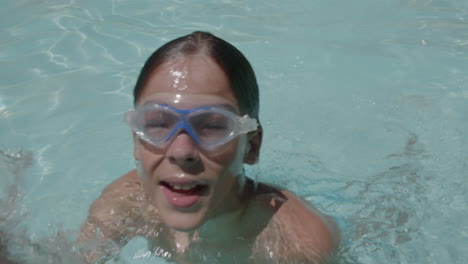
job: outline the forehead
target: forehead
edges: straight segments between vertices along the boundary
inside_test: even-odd
[[[224,72],[213,59],[203,54],[194,54],[196,55],[185,56],[170,60],[160,65],[149,77],[138,100],[137,105],[143,104],[147,102],[158,100],[162,97],[167,98],[178,98],[177,103],[188,103],[203,104],[214,103],[231,104],[237,107],[237,100],[231,88],[228,78]],[[202,102],[205,98],[211,102]],[[217,97],[221,102],[216,102]]]
[[[158,104],[168,105],[180,109],[193,109],[201,107],[212,106],[225,109],[232,112],[237,113],[239,112],[238,106],[222,97],[203,94],[188,94],[180,95],[182,94],[162,93],[157,93],[145,98],[145,100],[138,104],[138,107],[151,106]]]

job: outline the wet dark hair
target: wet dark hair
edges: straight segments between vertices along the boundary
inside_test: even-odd
[[[259,93],[258,86],[254,72],[249,62],[239,50],[229,43],[207,32],[196,31],[188,35],[177,38],[165,44],[155,51],[147,60],[141,71],[134,89],[134,103],[136,104],[143,90],[145,85],[153,72],[162,64],[175,58],[202,53],[207,55],[213,59],[224,72],[227,76],[238,102],[241,114],[247,114],[251,117],[258,119],[259,105]]]

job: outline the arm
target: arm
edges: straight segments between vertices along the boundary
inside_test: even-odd
[[[142,211],[145,201],[141,187],[141,183],[134,170],[119,178],[104,189],[101,195],[90,207],[88,218],[82,226],[80,234],[77,241],[83,251],[83,255],[87,263],[93,263],[100,258],[102,260],[98,263],[103,263],[117,253],[127,242],[130,239],[136,235],[135,229],[142,217]]]

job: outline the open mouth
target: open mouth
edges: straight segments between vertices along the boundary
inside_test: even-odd
[[[160,184],[163,193],[168,203],[175,208],[181,208],[179,209],[195,206],[208,191],[209,186],[204,184],[191,182],[183,183],[177,183],[165,181],[161,181]]]
[[[172,192],[175,193],[183,195],[201,195],[208,186],[201,184],[190,183],[184,184],[170,183],[165,181],[161,181],[160,184]]]

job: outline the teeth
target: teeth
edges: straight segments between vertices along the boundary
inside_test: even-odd
[[[182,185],[178,184],[171,184],[172,187],[177,190],[189,190],[195,187],[197,185],[195,184],[186,184]]]

